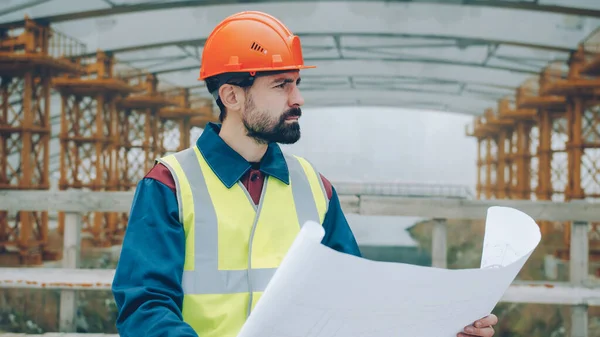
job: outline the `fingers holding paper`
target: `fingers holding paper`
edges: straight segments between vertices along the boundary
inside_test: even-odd
[[[492,337],[495,332],[493,326],[498,323],[498,319],[496,315],[491,314],[477,321],[472,325],[465,327],[464,332],[458,334],[457,337],[475,337],[473,336],[482,337]]]

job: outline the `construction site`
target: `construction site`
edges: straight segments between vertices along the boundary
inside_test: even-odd
[[[350,223],[365,258],[454,269],[479,267],[486,208],[499,205],[517,208],[533,217],[541,228],[542,242],[495,310],[500,322],[494,336],[600,337],[600,3],[560,1],[476,1],[466,4],[454,1],[227,1],[93,1],[77,7],[67,1],[0,1],[0,337],[39,335],[61,332],[61,336],[118,336],[115,326],[116,310],[110,287],[129,220],[129,211],[136,187],[155,164],[155,159],[192,147],[208,123],[219,123],[219,108],[198,75],[203,45],[213,27],[228,15],[244,10],[263,10],[283,20],[302,39],[305,60],[318,68],[302,72],[303,109],[315,122],[303,130],[303,134],[336,133],[336,123],[318,128],[310,109],[333,108],[340,117],[346,107],[361,108],[375,120],[377,108],[401,108],[411,114],[438,113],[464,117],[471,121],[459,130],[448,130],[474,144],[468,149],[445,147],[419,155],[435,157],[446,151],[454,160],[431,169],[443,171],[445,166],[469,166],[474,174],[464,174],[451,182],[432,175],[425,181],[401,172],[350,181],[342,174],[336,176],[335,162],[343,159],[340,143],[313,147],[327,171],[345,213],[360,217],[416,217],[404,232],[415,245],[388,241],[389,231],[381,226]],[[410,147],[407,135],[386,146],[361,146],[367,152],[386,151],[392,159],[404,160],[394,147]],[[366,137],[356,128],[342,137]],[[326,22],[335,12],[341,22]],[[390,123],[404,123],[400,116]],[[310,155],[311,146],[301,150]]]

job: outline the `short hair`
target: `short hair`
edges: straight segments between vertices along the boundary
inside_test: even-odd
[[[238,86],[247,89],[251,87],[256,77],[247,72],[242,73],[227,73],[214,76],[210,77],[205,80],[208,92],[213,96],[220,111],[219,117],[220,123],[225,119],[227,114],[226,109],[219,96],[218,92],[220,87],[225,84],[230,84]]]
[[[205,80],[208,92],[212,95],[216,102],[216,103],[220,110],[219,120],[222,122],[226,117],[226,109],[218,95],[219,88],[225,84],[230,84],[238,86],[245,89],[246,91],[253,85],[256,78],[260,76],[268,76],[291,71],[289,70],[278,70],[274,71],[267,71],[254,73],[246,72],[232,72],[220,74],[207,78]]]

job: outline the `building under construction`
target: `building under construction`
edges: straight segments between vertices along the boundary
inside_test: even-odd
[[[476,117],[467,134],[476,138],[478,143],[477,178],[477,197],[483,199],[513,199],[567,201],[580,200],[600,202],[600,96],[600,31],[596,31],[578,44],[577,49],[571,52],[566,62],[554,62],[548,65],[535,77],[524,82],[513,95],[499,99],[497,107],[487,109],[482,116]],[[542,234],[559,231],[563,234],[565,246],[556,251],[556,257],[569,260],[570,227],[568,223],[557,223],[541,222]],[[600,261],[600,221],[591,223],[590,234],[590,258],[594,261]],[[600,277],[600,267],[595,271]]]
[[[332,179],[345,212],[363,216],[391,216],[427,218],[413,227],[431,226],[427,254],[432,266],[446,268],[451,260],[467,259],[462,249],[472,244],[450,242],[477,229],[489,205],[507,205],[524,210],[538,221],[543,239],[543,255],[529,265],[542,271],[527,274],[510,288],[502,300],[509,303],[564,306],[568,309],[551,336],[589,337],[600,330],[600,66],[600,3],[574,4],[567,0],[545,1],[263,1],[102,1],[25,1],[0,3],[0,285],[8,290],[26,288],[61,291],[48,306],[60,307],[50,321],[70,336],[83,329],[75,293],[110,289],[110,270],[75,276],[56,267],[79,268],[81,250],[109,251],[120,246],[128,225],[128,199],[159,157],[191,147],[208,122],[218,123],[219,110],[198,74],[204,42],[216,24],[231,13],[254,9],[273,14],[287,24],[302,40],[304,62],[318,67],[301,75],[306,114],[319,108],[339,108],[320,136],[309,133],[308,138],[340,135],[333,145],[324,141],[312,153],[324,155],[324,162],[335,162],[356,152],[343,150],[343,137],[377,137],[406,123],[401,115],[383,123],[392,128],[381,131],[367,125],[343,131],[347,108],[362,108],[375,121],[381,108],[399,108],[414,114],[436,112],[468,117],[474,121],[456,132],[473,142],[477,160],[465,164],[464,149],[448,146],[412,159],[400,157],[398,147],[411,147],[412,135],[398,135],[398,143],[369,148],[361,138],[358,152],[385,152],[378,162],[354,158],[367,169],[348,167],[348,171],[369,172],[372,180],[349,183]],[[404,175],[385,180],[376,171],[394,161],[423,161],[450,152],[455,160],[438,166],[476,167],[465,186],[433,176],[423,182]],[[358,242],[374,257],[391,247],[389,235],[372,228],[357,228],[366,240]],[[511,334],[512,330],[510,308],[502,312],[507,323],[496,330]],[[27,298],[30,303],[46,303],[47,297],[38,293]],[[87,192],[78,200],[69,199],[68,191]],[[533,321],[538,310],[534,308],[521,314]],[[0,309],[0,337],[4,337],[1,324],[9,310]],[[56,200],[41,200],[37,195],[56,196]],[[415,127],[414,134],[426,132]],[[96,329],[101,334],[115,332]],[[55,282],[48,286],[45,277]]]
[[[51,172],[58,175],[58,190],[81,189],[93,191],[123,191],[132,190],[158,157],[190,146],[190,132],[193,127],[202,128],[207,122],[216,121],[210,99],[194,97],[190,89],[165,83],[160,87],[155,74],[118,64],[112,53],[99,50],[93,53],[86,53],[86,46],[76,40],[54,30],[48,25],[26,18],[23,23],[2,28],[0,63],[2,110],[0,121],[1,143],[0,187],[9,190],[50,190]],[[0,213],[0,256],[6,264],[36,265],[59,257],[55,251],[48,250],[49,217],[47,212],[23,212],[11,217],[5,212]],[[84,215],[84,234],[94,246],[110,246],[118,243],[126,228],[127,218],[124,214],[95,212]],[[60,96],[60,110],[50,104],[52,95]],[[64,216],[61,212],[56,218],[59,230],[63,227]],[[57,143],[60,150],[51,155],[50,146]],[[51,161],[59,164],[51,168]]]

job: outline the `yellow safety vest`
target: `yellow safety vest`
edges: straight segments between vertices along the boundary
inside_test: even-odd
[[[289,185],[273,177],[266,177],[258,206],[255,205],[243,184],[239,182],[230,188],[224,185],[210,167],[197,147],[193,147],[159,159],[172,173],[176,186],[180,220],[183,224],[185,232],[185,259],[182,285],[184,294],[182,318],[202,337],[233,337],[237,335],[298,233],[301,225],[310,219],[322,224],[328,205],[328,199],[318,173],[309,162],[298,156],[284,155],[290,174]]]

